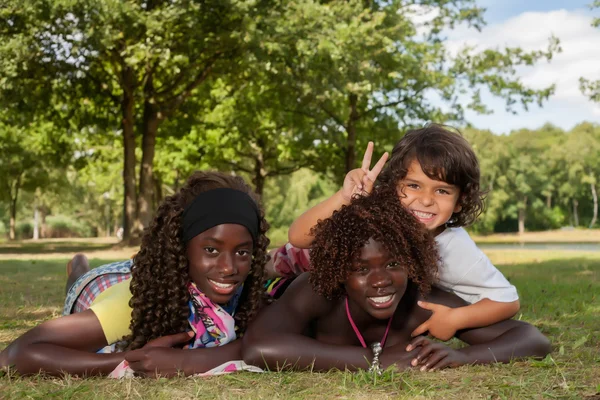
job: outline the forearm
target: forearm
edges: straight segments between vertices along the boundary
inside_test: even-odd
[[[469,346],[458,350],[467,356],[468,361],[467,364],[484,364],[496,362],[506,363],[514,359],[526,357],[545,357],[551,350],[550,343],[547,338],[540,333],[534,326],[524,324],[508,330],[494,339],[488,342]]]
[[[285,368],[291,368],[295,370],[303,370],[326,371],[331,369],[348,370],[354,371],[360,369],[368,369],[372,358],[371,350],[356,346],[345,346],[326,344],[305,336],[290,334],[291,335],[279,336],[244,344],[244,360],[250,364],[276,371]]]
[[[311,228],[315,226],[319,220],[330,218],[334,211],[338,210],[344,205],[350,204],[348,200],[344,199],[340,190],[327,199],[308,210],[295,220],[290,227],[288,233],[288,237],[289,241],[293,246],[301,248],[309,248],[314,238],[310,233]]]
[[[229,361],[238,360],[242,360],[242,340],[238,339],[223,346],[207,348],[201,348],[189,350],[181,350],[181,355],[182,359],[181,368],[182,372],[187,376],[193,375],[199,373],[203,373],[212,369]]]
[[[486,298],[476,303],[454,309],[457,323],[456,330],[483,327],[511,318],[518,312],[520,305],[518,300],[509,303],[492,301]]]
[[[36,374],[42,371],[47,374],[54,376],[59,376],[65,373],[76,375],[108,375],[124,358],[124,353],[100,354],[67,348],[51,344],[39,343],[35,344],[29,344],[22,348],[6,348],[6,364],[14,368],[21,374]]]

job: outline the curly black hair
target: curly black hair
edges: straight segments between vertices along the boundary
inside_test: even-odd
[[[372,238],[378,241],[389,251],[391,255],[407,269],[409,279],[424,293],[428,292],[437,275],[439,258],[433,237],[412,214],[403,207],[398,200],[395,187],[388,185],[379,185],[370,196],[355,196],[350,204],[333,213],[330,218],[320,221],[311,231],[315,238],[311,247],[311,274],[309,280],[315,291],[329,299],[340,298],[345,292],[343,285],[351,272],[353,260],[358,257],[363,246]]]
[[[245,282],[235,319],[239,335],[243,333],[258,311],[263,293],[264,266],[268,259],[267,248],[270,242],[265,234],[269,227],[264,214],[259,198],[242,178],[218,172],[195,172],[177,194],[165,198],[159,207],[152,223],[144,232],[140,250],[134,257],[130,289],[133,294],[129,304],[132,309],[132,317],[130,326],[131,334],[124,338],[124,349],[132,350],[142,347],[150,340],[167,335],[178,333],[188,329],[189,306],[190,295],[186,285],[190,280],[186,246],[182,239],[182,215],[184,210],[200,193],[219,188],[231,188],[247,193],[256,203],[260,211],[260,235],[254,247],[251,270]]]
[[[485,192],[480,189],[480,172],[478,159],[466,139],[457,131],[438,124],[429,124],[422,128],[408,131],[400,141],[395,145],[390,158],[377,180],[392,185],[397,184],[406,177],[411,162],[416,159],[419,163],[424,173],[431,179],[443,181],[456,186],[460,189],[459,203],[462,207],[460,211],[452,215],[446,226],[451,227],[467,226],[473,223],[484,209]]]

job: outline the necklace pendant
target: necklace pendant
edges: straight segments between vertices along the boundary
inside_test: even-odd
[[[368,372],[373,373],[378,375],[382,375],[382,370],[380,364],[379,358],[383,350],[380,342],[374,342],[370,344],[370,347],[373,353],[373,358],[371,364],[371,365],[368,370]]]

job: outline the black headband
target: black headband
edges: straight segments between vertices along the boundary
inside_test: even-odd
[[[255,245],[258,239],[260,222],[259,211],[258,207],[248,194],[238,190],[227,188],[218,188],[201,193],[192,201],[184,211],[182,217],[182,238],[185,244],[194,237],[203,232],[215,226],[228,223],[241,225],[247,228],[252,237]]]

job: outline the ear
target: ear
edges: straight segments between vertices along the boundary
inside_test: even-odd
[[[462,204],[463,196],[460,196],[458,199],[453,211],[453,213],[459,213],[462,209]]]

